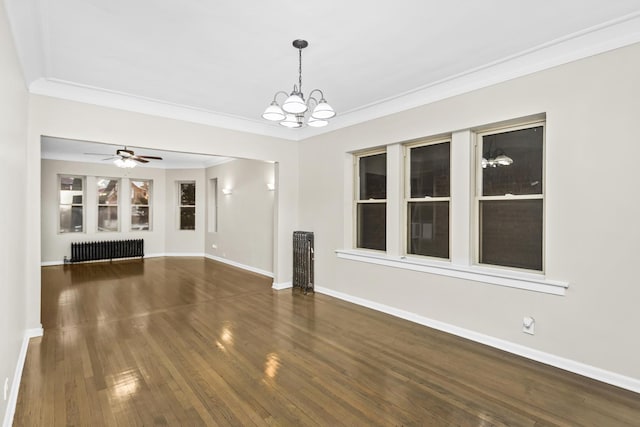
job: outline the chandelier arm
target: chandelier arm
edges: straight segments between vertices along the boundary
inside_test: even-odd
[[[312,106],[315,106],[319,105],[319,100],[316,98],[310,95],[307,100],[306,103],[309,108],[310,110]],[[312,100],[314,104],[315,105],[312,105]]]
[[[279,91],[275,93],[273,98],[273,102],[276,102],[276,99],[279,94],[285,94],[285,99],[290,95],[287,92],[283,91]]]
[[[313,89],[309,94],[310,98],[314,92],[319,92],[320,94],[320,101],[322,101],[324,100],[324,96],[323,92],[319,89]]]

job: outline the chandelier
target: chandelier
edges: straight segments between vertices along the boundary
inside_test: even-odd
[[[298,39],[293,41],[293,47],[298,48],[299,58],[299,77],[297,85],[294,84],[293,90],[290,94],[284,91],[279,91],[275,94],[272,102],[266,109],[262,115],[264,119],[278,122],[283,126],[290,128],[299,128],[306,125],[313,127],[322,127],[328,125],[328,120],[336,115],[335,110],[325,101],[323,92],[318,89],[312,89],[306,102],[302,90],[302,50],[308,46],[308,42],[305,40]],[[287,97],[281,107],[277,101],[277,97],[282,94]],[[307,119],[305,114],[313,108],[312,112]],[[315,92],[319,94],[319,100],[313,96]]]

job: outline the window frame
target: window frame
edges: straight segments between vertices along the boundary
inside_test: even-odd
[[[153,179],[143,178],[139,179],[131,178],[129,179],[130,203],[130,222],[129,227],[131,232],[136,232],[153,231],[153,207],[152,209],[153,201]],[[133,209],[137,207],[148,207],[149,216],[149,221],[147,229],[133,229]],[[148,204],[135,204],[133,198],[133,182],[148,182]]]
[[[509,271],[531,273],[544,275],[546,264],[545,254],[546,242],[546,208],[545,197],[547,184],[546,167],[546,118],[521,122],[513,124],[488,128],[475,132],[474,139],[474,160],[472,168],[475,168],[474,178],[473,223],[473,251],[473,265],[484,268],[494,268]],[[542,200],[542,234],[541,239],[542,265],[540,270],[484,263],[480,262],[481,255],[480,238],[480,201],[500,201],[530,200]],[[533,128],[542,126],[542,189],[540,194],[483,196],[483,170],[481,161],[483,157],[483,145],[482,140],[483,136]]]
[[[177,231],[196,231],[197,215],[197,184],[195,180],[183,180],[181,181],[176,181],[177,199]],[[184,184],[193,184],[194,188],[194,205],[183,205],[181,198],[182,190],[181,186]],[[182,228],[182,221],[181,223],[182,216],[181,214],[182,208],[186,208],[189,207],[194,207],[194,225],[193,229],[189,228]]]
[[[403,145],[403,154],[404,158],[403,167],[403,187],[402,198],[403,210],[402,212],[403,224],[401,229],[403,234],[401,241],[403,246],[402,255],[409,257],[416,257],[427,260],[447,261],[451,261],[452,228],[451,175],[452,165],[451,152],[452,137],[448,135],[445,137],[423,139],[413,142],[407,143]],[[447,258],[441,257],[409,253],[409,247],[408,229],[409,219],[409,204],[419,202],[433,203],[447,201],[449,210],[448,226],[448,254]],[[433,145],[449,143],[449,197],[435,197],[411,198],[411,150],[413,149]]]
[[[58,234],[73,234],[82,233],[86,234],[86,182],[87,184],[86,176],[63,174],[57,174],[57,195],[58,203],[57,226],[57,230]],[[81,231],[63,231],[61,225],[61,206],[82,206],[82,227]],[[81,179],[82,183],[82,204],[73,203],[69,204],[63,204],[61,198],[61,186],[63,178]]]
[[[385,250],[358,247],[358,232],[359,228],[358,215],[358,208],[360,204],[383,204],[385,208],[385,222],[387,218],[386,209],[387,211],[388,189],[385,189],[385,199],[360,199],[360,158],[369,157],[381,154],[388,156],[386,147],[383,147],[356,153],[353,154],[353,168],[354,172],[353,187],[352,225],[354,223],[352,239],[352,248],[364,251],[371,251],[375,253],[387,253],[387,228],[385,223]],[[385,164],[385,179],[388,179],[388,166]]]
[[[96,233],[117,233],[121,231],[121,217],[120,213],[121,197],[121,179],[113,177],[97,176],[95,179],[96,201],[96,212],[95,217],[96,221],[95,225]],[[116,194],[117,204],[101,204],[98,185],[98,182],[103,179],[112,181],[116,181]],[[116,230],[100,230],[99,226],[100,224],[100,207],[113,207],[115,206],[116,210],[117,220],[117,226]]]

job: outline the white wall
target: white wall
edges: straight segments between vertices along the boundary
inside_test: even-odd
[[[166,225],[165,229],[166,237],[166,252],[172,254],[204,254],[205,228],[206,198],[205,169],[168,169],[166,172]],[[178,182],[184,182],[193,180],[196,184],[196,217],[195,230],[179,230],[178,205]]]
[[[638,194],[640,147],[636,127],[640,116],[640,45],[634,45],[525,77],[306,140],[300,148],[300,205],[300,227],[316,232],[316,285],[337,292],[512,343],[618,374],[640,381],[640,342],[637,338],[637,319],[640,290],[637,271],[640,235],[640,198]],[[547,279],[567,281],[571,285],[564,297],[420,272],[410,271],[337,258],[334,250],[344,248],[350,226],[349,173],[343,172],[348,164],[347,152],[467,129],[546,112],[546,162],[545,273]],[[524,315],[532,315],[537,321],[536,334],[532,336],[521,333],[521,322]],[[389,175],[401,174],[399,161],[390,165]]]
[[[27,280],[26,269],[27,248],[26,244],[27,222],[25,213],[29,208],[28,201],[25,195],[27,191],[27,180],[30,172],[27,161],[27,123],[28,97],[9,28],[4,3],[0,1],[0,170],[0,180],[3,184],[3,206],[0,210],[0,376],[0,390],[4,388],[5,379],[8,379],[12,394],[18,395],[14,378],[22,343],[26,330],[26,320],[25,311],[27,303],[27,297],[25,285]],[[0,399],[0,416],[8,423],[7,409],[11,409],[4,399]],[[33,327],[39,326],[39,322],[32,322]]]
[[[211,185],[211,179],[217,179],[218,186],[217,205],[217,232],[211,232],[207,221],[206,248],[207,254],[267,272],[273,272],[273,228],[275,191],[270,191],[267,187],[267,183],[274,183],[274,167],[272,163],[241,159],[236,160],[208,168],[206,172],[207,187]],[[222,188],[232,189],[232,195],[223,195]],[[207,206],[212,206],[210,197]]]
[[[71,242],[86,241],[132,239],[144,238],[145,254],[150,255],[165,253],[165,226],[167,217],[165,183],[165,170],[155,168],[146,168],[123,169],[110,164],[85,163],[54,160],[41,160],[41,261],[45,263],[62,262],[64,256],[70,257],[70,246]],[[85,233],[58,233],[58,177],[62,175],[75,175],[87,177],[85,184],[85,213],[84,217]],[[119,206],[120,232],[97,232],[97,206],[95,182],[96,177],[120,178]],[[130,204],[129,179],[149,179],[153,181],[151,202],[152,220],[151,231],[130,231]]]
[[[166,150],[190,152],[277,162],[278,186],[274,235],[274,283],[290,283],[292,271],[291,236],[298,223],[298,145],[294,142],[191,123],[53,98],[31,95],[29,99],[29,110],[27,164],[30,175],[26,191],[22,192],[28,206],[25,217],[27,222],[27,311],[28,327],[40,327],[40,259],[41,247],[40,218],[40,162],[40,139],[42,135]]]

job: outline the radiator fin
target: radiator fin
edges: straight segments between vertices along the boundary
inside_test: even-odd
[[[132,239],[130,240],[104,241],[88,242],[81,242],[71,243],[71,257],[69,261],[73,263],[79,262],[103,260],[110,260],[124,258],[144,257],[144,239]]]
[[[303,231],[293,231],[293,279],[292,283],[294,288],[299,287],[304,290],[305,294],[310,290],[314,291],[314,236],[313,232]]]

